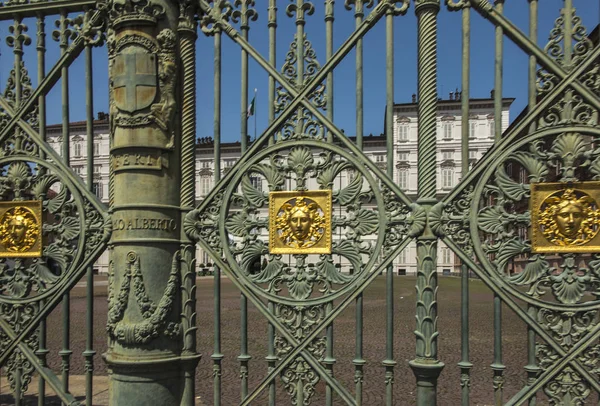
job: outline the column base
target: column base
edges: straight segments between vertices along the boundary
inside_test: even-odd
[[[126,360],[112,358],[109,354],[104,354],[104,359],[109,369],[109,405],[120,405],[181,406],[184,389],[184,378],[185,370],[190,367],[190,363],[196,365],[200,358],[200,354],[193,357],[180,357],[162,358],[150,360],[140,360],[132,359]]]
[[[416,359],[408,362],[416,378],[417,388],[417,405],[428,406],[435,406],[437,403],[437,380],[441,372],[445,365],[441,362],[436,360]]]

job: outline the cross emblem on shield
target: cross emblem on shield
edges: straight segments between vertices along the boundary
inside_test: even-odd
[[[142,53],[117,54],[113,68],[113,95],[116,106],[121,110],[131,113],[148,107],[154,102],[157,91],[157,76],[156,57],[154,54]]]

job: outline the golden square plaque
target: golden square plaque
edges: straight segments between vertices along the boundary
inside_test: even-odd
[[[600,208],[598,204],[600,200],[600,182],[581,182],[579,183],[543,183],[531,184],[531,195],[530,204],[532,253],[555,253],[600,252]]]
[[[315,191],[286,191],[269,193],[269,253],[274,254],[331,254],[331,215],[332,197],[331,190],[317,190]]]
[[[42,251],[42,201],[12,201],[10,202],[0,202],[0,257],[41,257]]]

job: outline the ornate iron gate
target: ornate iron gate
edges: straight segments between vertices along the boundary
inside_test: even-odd
[[[441,0],[415,0],[418,29],[418,194],[413,202],[394,181],[394,64],[394,25],[409,9],[409,0],[346,0],[343,5],[354,14],[355,30],[334,50],[334,0],[324,0],[325,52],[322,66],[304,27],[316,8],[307,0],[285,2],[285,11],[296,30],[281,70],[277,68],[277,0],[193,1],[134,0],[97,2],[85,1],[9,2],[0,7],[0,19],[12,22],[7,42],[14,52],[14,68],[0,103],[0,244],[0,359],[16,404],[20,404],[34,374],[39,375],[38,402],[44,405],[46,383],[65,404],[78,404],[69,390],[70,342],[69,290],[87,273],[86,404],[92,404],[93,363],[93,262],[110,247],[107,362],[111,375],[112,404],[195,404],[197,351],[195,242],[214,262],[213,404],[223,404],[221,278],[222,274],[241,291],[241,349],[238,355],[241,405],[254,402],[310,404],[322,384],[326,403],[364,404],[363,310],[365,289],[384,272],[386,283],[385,357],[382,361],[386,405],[401,404],[405,399],[394,399],[394,379],[400,357],[394,351],[394,274],[391,263],[413,239],[417,245],[416,312],[416,351],[409,364],[416,378],[416,402],[421,405],[436,404],[437,379],[445,365],[438,359],[436,247],[440,238],[461,260],[462,301],[461,404],[469,404],[472,365],[469,353],[469,272],[475,273],[494,294],[494,395],[496,404],[536,404],[536,394],[544,394],[552,404],[584,404],[600,392],[598,304],[600,277],[598,248],[600,155],[597,145],[600,98],[600,46],[589,38],[570,0],[566,0],[546,48],[537,47],[537,0],[529,0],[531,32],[527,36],[503,15],[504,1],[446,0],[448,9],[463,15],[462,180],[448,195],[438,200],[436,151],[437,83],[437,19]],[[502,120],[495,120],[496,145],[469,171],[470,22],[472,10],[489,20],[496,28],[495,117],[502,116],[502,36],[507,36],[530,57],[528,110],[502,135]],[[196,27],[214,40],[214,189],[198,204],[195,195],[196,104],[208,104],[196,96]],[[378,24],[385,26],[385,128],[387,156],[385,169],[364,155],[363,37]],[[111,156],[110,213],[94,194],[92,48],[106,43],[108,49]],[[226,172],[221,169],[222,36],[229,37],[241,50],[240,160]],[[522,390],[508,400],[503,397],[502,304],[514,311],[527,324],[528,375]],[[69,66],[84,50],[86,87],[87,186],[70,170]],[[356,95],[356,135],[352,140],[333,123],[333,71],[353,51],[355,55]],[[269,124],[261,136],[249,142],[247,121],[249,56],[269,75]],[[349,307],[355,310],[354,392],[335,377],[334,321]],[[257,385],[250,385],[249,302],[267,320],[267,372]],[[62,154],[46,143],[46,96],[59,80],[62,92]],[[46,318],[62,302],[61,378],[47,365]],[[22,53],[32,41],[27,35],[26,19],[37,23],[38,86],[32,86]],[[266,10],[269,41],[268,59],[249,42],[249,29],[261,9]],[[46,71],[45,20],[57,14],[58,63]],[[289,398],[276,395],[279,382]]]
[[[14,55],[14,63],[0,102],[1,129],[0,172],[0,198],[2,202],[2,256],[0,263],[1,316],[0,321],[1,361],[16,405],[21,403],[35,373],[39,378],[38,392],[41,404],[45,401],[46,385],[66,404],[77,403],[69,391],[69,373],[71,354],[69,292],[86,273],[89,286],[93,288],[93,263],[106,248],[111,232],[111,225],[106,208],[92,191],[93,149],[92,47],[103,44],[105,15],[102,10],[91,9],[92,2],[60,6],[52,4],[39,5],[8,2],[2,10],[2,19],[11,22],[6,40]],[[75,176],[69,166],[69,142],[65,142],[60,155],[46,143],[47,119],[46,96],[57,82],[61,80],[63,108],[63,138],[69,139],[69,97],[68,77],[69,67],[83,51],[85,62],[88,148],[89,160],[86,186],[79,176]],[[60,377],[47,365],[46,318],[61,301],[63,326]],[[46,70],[46,40],[45,15],[57,13],[57,28],[51,35],[59,43],[60,57],[52,69]],[[32,43],[25,18],[36,23],[37,86],[33,87],[24,56],[25,49]],[[91,388],[95,354],[92,343],[93,331],[89,330],[85,353],[86,387]],[[85,8],[88,12],[74,19],[67,18],[68,11]],[[93,318],[92,301],[89,301],[87,323]]]

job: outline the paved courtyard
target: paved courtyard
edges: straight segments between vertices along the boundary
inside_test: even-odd
[[[481,281],[472,279],[470,300],[472,383],[472,405],[493,405],[492,371],[489,366],[493,358],[492,295]],[[441,277],[439,295],[439,356],[446,365],[439,382],[439,405],[460,405],[460,371],[456,365],[460,358],[460,278]],[[366,290],[364,298],[364,357],[367,361],[365,368],[364,405],[384,405],[384,370],[380,363],[385,357],[385,279],[380,277]],[[411,405],[415,403],[415,380],[408,363],[414,356],[415,339],[414,335],[415,277],[399,276],[395,278],[395,335],[394,352],[396,361],[394,393],[396,405]],[[233,405],[239,403],[239,364],[236,359],[240,348],[239,333],[239,293],[228,279],[222,281],[222,343],[225,356],[223,363],[223,405]],[[198,346],[202,356],[197,372],[197,404],[212,405],[212,370],[213,314],[212,278],[200,278],[198,282]],[[526,346],[525,325],[506,307],[503,313],[503,348],[506,367],[505,399],[519,390],[525,382]],[[352,306],[335,321],[335,376],[354,394],[354,368],[352,362],[355,350],[354,311]],[[85,314],[85,290],[80,284],[72,293],[72,311],[71,339],[73,354],[71,369],[72,392],[81,399],[83,392],[83,354],[85,342],[84,318]],[[94,343],[96,352],[94,404],[106,404],[107,393],[106,367],[99,355],[106,351],[105,328],[107,307],[106,286],[100,277],[95,290],[95,334]],[[266,372],[267,324],[256,309],[249,307],[249,349],[253,358],[250,363],[250,387],[257,385]],[[59,372],[60,358],[57,351],[61,348],[60,305],[48,320],[50,353],[49,358],[50,366]],[[2,376],[0,404],[12,404],[12,399],[7,396],[7,380]],[[324,404],[324,385],[319,383],[313,405]],[[37,385],[34,381],[30,386],[26,404],[37,404],[35,397]],[[288,396],[281,384],[277,396],[279,404],[289,404]],[[58,404],[56,397],[49,396],[47,404]],[[264,396],[254,404],[261,405],[268,404]],[[548,404],[544,398],[537,404]],[[343,404],[338,398],[335,404]]]

